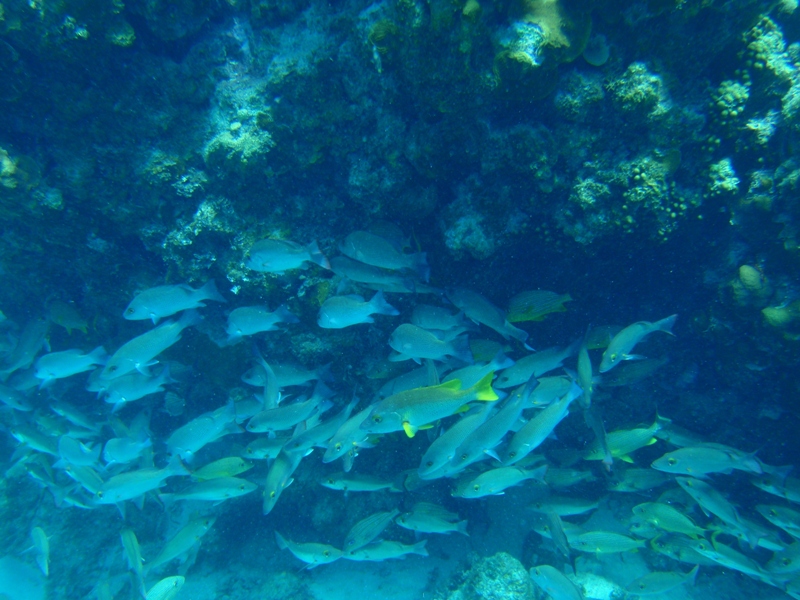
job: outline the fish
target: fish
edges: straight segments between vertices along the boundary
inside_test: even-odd
[[[696,565],[689,573],[683,573],[679,571],[657,572],[652,572],[636,579],[627,585],[625,589],[628,593],[643,596],[662,594],[687,583],[693,586],[700,566]]]
[[[765,505],[761,504],[756,506],[756,510],[768,521],[774,525],[782,529],[795,538],[800,538],[800,512],[796,511],[791,508],[773,505]]]
[[[692,478],[676,477],[675,479],[682,489],[700,505],[703,510],[716,516],[726,523],[736,524],[740,521],[737,509],[718,491],[707,483],[701,480]]]
[[[217,517],[201,517],[190,521],[184,526],[171,538],[166,542],[157,556],[151,561],[147,563],[146,571],[148,574],[152,571],[189,552],[213,526]]]
[[[448,476],[460,471],[469,465],[484,458],[491,457],[501,461],[494,449],[502,441],[506,434],[519,419],[523,408],[527,401],[531,391],[539,384],[534,378],[524,388],[517,390],[505,400],[505,405],[469,434],[456,449],[448,470]]]
[[[343,554],[341,550],[329,545],[318,543],[296,543],[286,539],[277,531],[275,533],[277,544],[281,550],[287,549],[297,558],[306,564],[306,569],[313,569],[320,565],[331,563],[341,558]]]
[[[395,509],[389,511],[375,513],[361,520],[352,527],[346,535],[342,547],[343,556],[346,556],[352,552],[367,545],[380,535],[393,521],[399,514],[399,510]]]
[[[342,472],[329,475],[320,480],[320,485],[329,489],[347,492],[372,492],[386,489],[392,491],[399,492],[393,481],[387,481],[373,476],[358,474],[347,474]]]
[[[96,504],[116,504],[128,500],[134,499],[163,486],[166,479],[175,476],[184,476],[190,474],[180,461],[175,458],[163,469],[151,468],[143,468],[115,475],[106,481],[95,493],[94,500]]]
[[[755,578],[760,579],[766,574],[758,563],[741,553],[726,545],[714,541],[710,542],[704,539],[699,539],[694,542],[692,546],[696,552],[720,565],[742,572]]]
[[[785,499],[794,503],[800,503],[800,479],[789,477],[777,477],[771,474],[765,474],[761,476],[752,478],[751,483],[760,489],[774,495]]]
[[[672,335],[672,328],[678,315],[672,315],[655,322],[641,321],[628,326],[623,329],[612,338],[602,356],[599,368],[599,373],[604,373],[610,370],[624,360],[633,360],[641,357],[629,354],[639,342],[651,333],[661,331]]]
[[[152,442],[145,432],[137,438],[126,437],[124,438],[112,438],[106,441],[103,450],[103,459],[108,465],[121,464],[127,464],[139,458],[144,450],[152,447]]]
[[[473,363],[472,357],[467,336],[459,335],[451,338],[444,334],[437,334],[408,323],[398,326],[390,336],[389,346],[398,353],[389,357],[389,361],[402,361],[411,359],[419,363],[421,359],[444,360],[448,355],[466,363]]]
[[[187,328],[196,324],[200,321],[199,314],[194,311],[186,311],[178,321],[167,321],[147,332],[130,340],[124,344],[109,358],[100,374],[100,379],[107,380],[113,379],[134,371],[146,372],[146,368],[153,365],[153,359],[180,340],[182,332]]]
[[[82,466],[97,466],[99,460],[101,445],[98,444],[93,447],[88,447],[78,440],[68,435],[63,435],[59,438],[58,447],[58,451],[62,460],[68,464]]]
[[[33,548],[35,552],[37,564],[45,577],[49,576],[50,549],[49,544],[49,540],[46,534],[42,528],[37,526],[31,530],[31,537],[33,544]]]
[[[203,501],[209,501],[218,504],[224,501],[251,493],[257,489],[257,485],[244,479],[235,477],[219,477],[198,482],[181,491],[169,494],[161,494],[160,498],[166,502],[182,500]]]
[[[508,321],[504,312],[479,293],[462,288],[453,288],[446,292],[448,299],[470,319],[477,323],[482,324],[496,331],[505,339],[513,338],[524,345],[528,337],[528,333],[514,326]]]
[[[712,473],[729,473],[735,469],[758,474],[762,473],[761,467],[754,455],[738,456],[716,447],[702,446],[696,447],[685,447],[665,454],[650,465],[654,469],[669,473],[699,477]]]
[[[47,317],[49,321],[62,327],[71,335],[72,330],[77,330],[82,331],[85,335],[88,331],[88,324],[78,311],[73,304],[56,299],[47,302]]]
[[[547,565],[541,565],[530,568],[529,574],[532,580],[542,591],[550,596],[554,600],[583,600],[584,596],[575,584],[560,571],[554,567]]]
[[[344,559],[356,561],[370,561],[379,562],[392,559],[401,559],[410,554],[414,554],[427,557],[429,555],[425,546],[428,540],[422,540],[412,545],[407,545],[391,540],[381,540],[343,554]]]
[[[468,536],[467,528],[468,520],[459,520],[459,516],[435,504],[421,503],[416,504],[411,512],[404,513],[398,516],[395,522],[401,527],[420,533],[436,533],[447,534],[454,532]]]
[[[93,417],[91,418],[74,406],[62,400],[57,400],[50,403],[50,409],[55,413],[75,425],[88,431],[99,433],[104,424]]]
[[[161,580],[152,586],[146,595],[145,600],[173,600],[180,591],[185,582],[184,576],[171,576]]]
[[[608,481],[608,488],[610,491],[627,493],[635,493],[647,491],[664,484],[669,481],[669,477],[662,472],[651,469],[647,469],[630,468],[621,472],[618,477]]]
[[[325,269],[330,269],[330,263],[320,250],[316,241],[312,241],[305,247],[292,241],[273,238],[268,238],[256,242],[251,246],[248,259],[244,262],[247,268],[258,272],[273,273],[281,274],[288,270],[301,269],[307,269],[307,263],[316,264]]]
[[[152,320],[153,324],[157,324],[160,319],[170,316],[182,311],[205,307],[204,301],[227,302],[217,290],[214,280],[210,280],[199,289],[194,289],[185,284],[157,286],[146,290],[136,295],[124,311],[123,316],[126,320]]]
[[[112,413],[116,413],[128,404],[153,394],[159,393],[165,390],[164,386],[176,381],[170,377],[169,365],[165,365],[157,375],[153,376],[146,375],[138,371],[134,371],[122,376],[110,380],[100,394],[105,402],[112,405]]]
[[[28,398],[21,392],[4,384],[0,384],[0,402],[16,410],[24,412],[29,412],[33,410],[33,406],[28,402]]]
[[[195,481],[203,481],[227,477],[235,477],[253,468],[253,464],[240,457],[233,456],[220,459],[207,464],[191,473],[191,478]]]
[[[315,394],[306,400],[271,408],[261,411],[249,419],[246,427],[247,431],[254,433],[272,432],[290,429],[299,423],[307,420],[315,414],[323,412],[331,407],[332,403]]]
[[[375,322],[371,315],[377,314],[381,315],[396,316],[400,314],[398,310],[389,304],[385,299],[382,292],[378,290],[368,303],[362,296],[353,295],[334,296],[326,300],[320,307],[317,324],[324,329],[340,329],[359,324],[372,323]]]
[[[485,403],[474,408],[433,441],[423,455],[418,471],[419,476],[423,479],[432,479],[444,476],[440,471],[453,460],[459,447],[470,434],[486,420],[491,410],[491,404]]]
[[[262,510],[263,514],[266,515],[270,513],[274,507],[283,491],[293,482],[292,476],[305,454],[300,452],[289,452],[284,449],[282,449],[270,467],[266,478]]]
[[[195,455],[200,449],[226,435],[232,433],[238,433],[242,431],[235,422],[236,415],[234,402],[230,402],[216,410],[202,415],[173,431],[166,441],[167,449],[170,454],[179,456],[184,460],[191,461]]]
[[[417,286],[413,278],[406,275],[365,264],[344,256],[338,256],[331,259],[331,269],[338,276],[364,285],[369,288],[400,293],[404,292],[411,293],[416,291]]]
[[[343,456],[349,452],[354,452],[361,447],[368,447],[368,439],[371,434],[361,427],[364,422],[372,411],[373,407],[369,406],[350,418],[344,423],[340,427],[329,441],[323,456],[323,463],[329,463]]]
[[[765,568],[770,574],[779,575],[789,573],[797,573],[800,569],[800,542],[795,542],[785,546],[780,550],[775,552],[770,560],[766,563]]]
[[[579,535],[569,542],[571,547],[584,552],[600,554],[625,552],[641,548],[645,546],[645,542],[619,533],[604,531],[591,531]]]
[[[671,421],[657,414],[654,422],[650,427],[618,430],[607,433],[606,442],[608,450],[613,458],[620,458],[628,462],[631,453],[641,448],[654,444],[658,441],[654,434]],[[606,453],[600,440],[596,440],[582,455],[583,460],[606,460]]]
[[[507,488],[518,485],[528,480],[536,480],[541,482],[547,469],[547,465],[533,470],[528,470],[517,467],[502,467],[483,472],[476,477],[466,477],[456,485],[451,494],[454,497],[469,499],[480,498],[491,495],[503,495]]]
[[[568,414],[571,402],[580,395],[581,389],[575,384],[572,390],[560,400],[543,409],[518,430],[512,437],[500,458],[504,465],[510,466],[518,462],[539,446],[551,435],[555,428]]]
[[[505,389],[522,385],[533,377],[537,378],[562,366],[565,359],[575,354],[578,350],[579,345],[573,344],[565,348],[553,347],[518,359],[513,366],[509,367],[499,374],[496,384],[499,389]]]
[[[465,389],[461,389],[459,380],[455,380],[435,386],[428,386],[396,394],[374,404],[367,418],[361,423],[360,428],[371,433],[387,433],[404,430],[409,437],[413,437],[420,428],[435,421],[452,415],[473,400],[486,401],[494,401],[499,398],[490,385],[494,374],[490,373],[473,387]]]
[[[691,537],[701,537],[706,533],[704,529],[695,525],[692,520],[670,505],[656,502],[646,502],[633,507],[632,512],[647,522],[665,531],[672,533],[681,533]]]
[[[264,332],[279,331],[278,324],[292,324],[299,323],[299,319],[289,311],[285,305],[281,305],[271,313],[266,306],[249,306],[236,308],[228,315],[226,331],[228,335],[228,344],[232,344],[245,336],[249,336]]]
[[[85,355],[78,349],[72,349],[43,355],[35,362],[35,376],[41,380],[40,388],[55,380],[60,379],[91,370],[95,367],[104,364],[106,359],[106,350],[101,345]]]
[[[397,250],[389,241],[375,234],[365,231],[356,231],[349,234],[339,246],[339,250],[347,257],[368,265],[394,271],[411,271],[422,281],[428,283],[430,272],[425,253],[405,254]]]
[[[565,304],[573,300],[569,294],[561,294],[544,290],[529,290],[515,295],[509,301],[507,313],[508,321],[512,323],[526,321],[543,321],[548,314],[559,312],[566,312]]]
[[[551,539],[557,551],[568,560],[571,554],[569,542],[564,523],[558,514],[552,513],[547,513],[546,517]]]
[[[139,595],[143,597],[146,595],[145,589],[144,578],[143,559],[139,543],[134,531],[129,528],[125,528],[121,531],[120,536],[124,554],[129,568],[135,576]]]
[[[464,313],[460,311],[456,314],[443,307],[424,304],[416,304],[413,310],[410,321],[413,324],[424,329],[446,331],[474,329],[475,327],[466,321]]]
[[[273,459],[277,457],[280,451],[291,439],[286,436],[273,438],[265,437],[259,437],[252,440],[241,450],[241,456],[255,460]]]
[[[346,405],[338,414],[333,417],[320,424],[310,427],[305,431],[294,436],[291,439],[286,445],[287,451],[298,451],[305,452],[315,447],[327,448],[327,443],[350,417],[353,410],[358,403],[358,399],[354,398],[351,402]]]
[[[332,381],[333,377],[330,371],[330,363],[313,369],[306,369],[305,367],[289,364],[272,364],[278,387],[281,388],[305,385],[313,381]]]
[[[482,364],[478,364],[470,365],[450,372],[441,380],[444,382],[454,379],[458,379],[462,382],[462,386],[467,387],[471,386],[484,377],[487,373],[500,371],[513,365],[515,362],[501,351],[489,362]]]
[[[42,347],[50,348],[47,339],[49,323],[42,319],[33,319],[24,326],[16,345],[0,367],[0,381],[7,381],[10,375],[19,370],[24,370],[31,366]]]
[[[581,342],[578,350],[577,367],[577,380],[583,392],[581,399],[581,405],[586,409],[590,408],[591,406],[594,389],[594,377],[592,364],[584,338]]]

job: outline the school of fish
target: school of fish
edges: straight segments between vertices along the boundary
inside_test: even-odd
[[[718,574],[731,570],[800,598],[800,480],[791,476],[792,467],[765,465],[751,449],[742,450],[704,439],[670,421],[668,407],[651,422],[608,431],[594,399],[636,379],[632,370],[624,377],[626,360],[646,363],[647,349],[679,346],[670,337],[678,315],[638,322],[620,328],[591,328],[584,337],[537,351],[528,327],[557,311],[573,298],[541,290],[522,291],[508,301],[508,311],[493,304],[481,292],[457,287],[441,291],[429,283],[432,274],[424,252],[413,252],[400,232],[388,226],[349,233],[338,246],[341,256],[326,258],[317,244],[267,238],[255,243],[243,263],[262,277],[293,279],[301,269],[316,269],[337,291],[321,301],[316,323],[309,325],[325,340],[326,331],[382,324],[386,332],[384,355],[364,364],[375,376],[352,390],[335,381],[327,365],[300,365],[274,360],[264,343],[275,330],[290,333],[301,321],[284,306],[234,306],[235,295],[222,296],[212,279],[199,287],[165,284],[138,292],[119,317],[144,322],[142,333],[107,351],[108,346],[49,348],[49,328],[64,327],[76,344],[90,329],[79,308],[61,300],[48,301],[45,317],[21,323],[0,319],[0,401],[4,407],[2,423],[16,446],[5,477],[30,477],[63,509],[119,511],[119,546],[126,578],[95,582],[98,598],[129,586],[132,594],[148,600],[177,598],[204,538],[229,502],[260,502],[265,520],[279,502],[293,502],[290,488],[296,471],[309,461],[319,461],[327,473],[318,484],[345,494],[386,494],[397,499],[395,509],[378,511],[354,523],[341,543],[289,539],[275,526],[277,548],[287,550],[309,569],[340,560],[383,561],[411,555],[428,556],[425,538],[409,544],[386,538],[386,530],[419,534],[469,534],[469,521],[443,505],[414,497],[421,488],[436,486],[454,499],[448,506],[464,505],[518,486],[535,491],[536,500],[527,507],[553,563],[532,566],[532,583],[555,600],[583,598],[570,566],[577,552],[588,556],[641,550],[662,557],[648,574],[613,582],[633,596],[662,594],[681,585],[693,585],[700,569]],[[250,343],[251,368],[242,367],[241,378],[254,391],[193,413],[191,398],[176,402],[171,390],[166,409],[179,425],[156,435],[149,425],[153,409],[163,404],[166,390],[180,389],[182,364],[162,358],[187,335],[209,335],[223,353],[228,347]],[[137,533],[126,517],[129,503],[142,509],[149,501],[184,519],[163,534],[159,553],[144,560]],[[425,451],[416,457],[418,468],[376,475],[368,457],[380,452],[387,435],[411,443],[411,438],[425,437]],[[569,455],[550,452],[551,443],[565,418],[583,420],[587,442]],[[35,562],[48,577],[52,555],[65,545],[47,536],[48,523],[37,523],[30,533]],[[762,499],[752,510],[724,492],[726,478],[746,477]],[[616,500],[616,525],[603,530],[585,528],[586,516]],[[602,481],[603,494],[590,498],[569,490],[584,483]],[[637,450],[659,443],[663,451],[650,465],[637,460]],[[227,314],[227,323],[209,323],[203,312],[211,301]],[[208,333],[212,324],[228,337]]]

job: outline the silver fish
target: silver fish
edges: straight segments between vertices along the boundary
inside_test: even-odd
[[[505,312],[480,294],[463,288],[455,288],[447,291],[447,297],[455,306],[465,313],[467,317],[496,331],[506,339],[513,338],[524,344],[528,337],[528,333],[508,322]]]
[[[306,263],[313,263],[330,270],[330,264],[327,258],[322,254],[315,240],[304,247],[288,240],[269,238],[254,243],[250,250],[246,263],[247,268],[260,272],[275,273],[282,273],[288,270],[308,268]]]
[[[330,329],[339,329],[359,324],[373,323],[374,320],[371,315],[375,314],[395,316],[400,314],[398,310],[386,302],[382,292],[378,291],[370,301],[365,301],[362,296],[355,295],[335,296],[327,299],[321,306],[318,317],[318,325],[323,328]]]
[[[599,373],[605,373],[624,360],[630,360],[642,357],[629,354],[639,342],[648,335],[656,331],[662,331],[672,335],[672,328],[678,315],[672,315],[661,320],[654,322],[641,321],[626,327],[613,337],[603,354],[599,368]]]
[[[139,497],[162,486],[167,478],[174,476],[181,476],[189,474],[188,470],[175,458],[163,469],[145,468],[116,475],[105,482],[95,495],[95,503],[100,504],[114,504]]]
[[[503,389],[519,386],[523,384],[533,377],[539,377],[562,366],[565,359],[575,354],[579,347],[574,344],[565,348],[553,347],[518,359],[514,365],[500,373],[496,383],[496,387]]]
[[[351,259],[345,256],[339,256],[331,259],[331,268],[336,275],[364,285],[369,288],[402,293],[406,292],[411,293],[416,290],[416,285],[413,279],[402,274],[365,264]]]
[[[257,488],[256,484],[241,478],[233,477],[222,477],[196,483],[181,491],[173,494],[163,494],[159,497],[166,502],[178,500],[208,501],[218,503],[253,492]]]
[[[517,467],[502,467],[484,472],[475,477],[467,477],[460,481],[453,490],[451,496],[470,499],[480,498],[491,495],[502,495],[507,488],[518,485],[528,480],[536,480],[541,481],[548,467],[544,466],[533,470],[527,470]]]
[[[200,416],[174,431],[166,441],[168,451],[172,454],[181,456],[185,460],[191,460],[198,451],[208,444],[230,433],[238,433],[242,431],[235,423],[236,414],[234,402],[230,402],[224,406],[214,411]]]
[[[409,254],[400,253],[390,242],[379,236],[365,231],[357,231],[349,234],[339,247],[340,251],[347,257],[372,266],[393,270],[406,270],[414,272],[422,281],[427,282],[430,274],[430,267],[428,266],[425,253]]]
[[[492,405],[488,403],[483,403],[479,406],[474,408],[446,431],[433,441],[423,456],[418,471],[420,477],[424,479],[431,479],[445,476],[440,471],[455,457],[457,449],[472,432],[484,422],[491,411]]]
[[[741,470],[758,474],[762,473],[761,467],[754,455],[742,454],[738,455],[716,447],[702,446],[686,447],[668,453],[652,462],[651,467],[661,471],[676,474],[700,477],[710,473],[729,473],[735,469]]]
[[[390,337],[389,344],[398,354],[390,357],[390,361],[399,361],[412,359],[418,362],[422,359],[444,360],[448,355],[468,363],[472,363],[472,356],[467,337],[461,335],[451,338],[444,335],[439,335],[411,324],[406,323],[397,327]]]
[[[259,333],[279,330],[277,325],[283,323],[298,323],[299,319],[288,310],[285,305],[281,305],[275,311],[271,312],[264,306],[252,306],[235,308],[228,316],[227,324],[228,344],[232,343],[245,336],[249,336]]]
[[[402,558],[410,554],[416,554],[422,556],[429,556],[425,546],[428,540],[423,540],[412,545],[405,545],[399,542],[388,540],[382,540],[343,554],[342,558],[355,561],[371,561],[378,562],[391,559]]]
[[[203,301],[210,300],[223,303],[228,302],[218,293],[214,280],[210,280],[199,289],[194,289],[185,284],[159,286],[148,289],[138,294],[129,304],[123,314],[124,318],[128,320],[145,320],[150,319],[155,324],[162,318],[170,316],[182,311],[206,306]]]
[[[165,365],[157,376],[149,376],[137,371],[132,372],[108,381],[101,395],[106,403],[113,405],[112,413],[117,412],[129,403],[143,398],[150,395],[164,391],[164,386],[175,381],[170,377],[169,365]]]
[[[116,378],[136,370],[144,373],[146,368],[153,364],[153,359],[181,339],[181,335],[184,329],[199,322],[200,316],[194,311],[186,311],[178,321],[168,321],[145,333],[132,339],[121,346],[109,359],[100,375],[101,379],[108,380]]]
[[[438,533],[447,534],[455,532],[468,536],[467,528],[468,522],[464,520],[459,521],[459,516],[435,504],[421,502],[416,504],[411,512],[401,514],[396,520],[396,524],[406,529],[421,533]]]
[[[296,543],[285,539],[281,534],[276,531],[275,533],[278,546],[281,550],[287,549],[297,558],[306,564],[306,569],[312,569],[323,564],[328,564],[342,558],[342,551],[329,545],[317,543]]]
[[[288,452],[282,449],[272,464],[266,478],[262,511],[264,515],[269,514],[273,509],[284,489],[288,487],[293,481],[292,475],[297,468],[305,453],[297,452]]]
[[[583,600],[584,596],[572,581],[565,576],[561,571],[549,565],[540,565],[530,569],[530,577],[537,586],[554,600]]]
[[[83,354],[80,350],[74,349],[46,354],[37,360],[35,366],[35,376],[42,381],[41,387],[54,380],[68,377],[91,370],[96,366],[104,364],[106,356],[106,350],[101,346],[96,348],[89,353]]]
[[[17,343],[12,352],[7,356],[5,361],[0,370],[0,381],[6,381],[10,375],[16,371],[26,369],[32,365],[36,356],[43,347],[48,347],[47,338],[49,323],[41,319],[33,319],[27,323],[21,334]]]
[[[361,520],[352,527],[345,537],[342,548],[343,555],[347,555],[352,552],[367,545],[380,535],[392,522],[395,517],[399,515],[399,510],[394,509],[391,511],[375,513]]]
[[[152,447],[152,442],[146,435],[139,439],[127,438],[111,438],[105,444],[103,451],[103,459],[108,465],[119,464],[126,464],[138,459],[146,448]]]
[[[172,576],[163,579],[153,585],[147,593],[145,600],[173,600],[180,591],[185,582],[184,576]]]

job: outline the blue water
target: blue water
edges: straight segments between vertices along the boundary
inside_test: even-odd
[[[0,407],[0,461],[6,474],[0,485],[1,593],[10,598],[136,598],[168,576],[184,577],[175,598],[544,598],[525,572],[545,563],[570,576],[586,598],[620,598],[631,581],[651,571],[687,572],[700,563],[698,579],[654,598],[777,598],[800,595],[799,570],[775,571],[775,561],[793,552],[793,535],[761,517],[759,504],[796,509],[795,498],[771,495],[751,484],[753,469],[709,474],[706,480],[763,532],[740,540],[681,491],[671,475],[663,486],[626,495],[609,489],[630,465],[645,469],[677,445],[658,439],[608,466],[580,457],[596,439],[578,399],[536,453],[550,469],[574,469],[592,478],[563,488],[527,482],[481,499],[453,498],[457,478],[440,478],[416,487],[413,475],[432,440],[461,418],[452,414],[410,438],[401,431],[370,438],[358,452],[350,472],[394,482],[397,489],[343,494],[318,483],[347,464],[322,461],[327,439],[302,460],[269,515],[262,508],[265,482],[275,459],[257,460],[239,477],[259,486],[249,494],[219,502],[158,498],[187,490],[192,482],[178,475],[118,506],[101,504],[94,486],[75,482],[57,448],[62,435],[78,439],[101,456],[89,465],[102,485],[116,475],[169,464],[169,435],[193,420],[236,401],[241,416],[258,389],[240,379],[261,353],[268,364],[330,369],[331,408],[320,416],[322,424],[356,398],[355,414],[374,403],[383,384],[418,364],[388,362],[390,336],[423,303],[457,312],[446,296],[454,287],[477,291],[505,315],[510,299],[526,290],[548,290],[572,296],[563,311],[515,324],[528,334],[526,345],[477,323],[465,332],[480,363],[477,340],[489,340],[514,360],[601,330],[588,350],[595,377],[592,409],[607,432],[651,426],[659,414],[693,435],[694,444],[717,443],[757,456],[760,468],[797,465],[800,217],[796,147],[800,121],[800,24],[792,2],[522,0],[510,2],[248,0],[194,3],[141,0],[116,4],[61,2],[0,4],[0,367],[5,404]],[[104,347],[109,355],[154,325],[122,318],[134,296],[154,286],[184,284],[196,288],[213,279],[226,303],[208,302],[178,342],[156,356],[151,375],[168,365],[174,382],[113,412],[84,371],[39,387],[36,362],[48,352]],[[245,265],[253,243],[269,237],[318,246],[328,260],[342,255],[345,237],[359,230],[375,231],[405,255],[424,251],[431,275],[427,283],[413,270],[385,270],[404,290],[384,293],[400,314],[334,331],[316,325],[321,303],[336,295],[374,296],[374,289],[311,263],[280,273],[256,272]],[[276,543],[275,532],[296,543],[324,543],[338,550],[352,525],[378,511],[410,512],[418,502],[436,503],[466,520],[469,535],[417,534],[392,523],[378,538],[412,544],[425,539],[428,555],[372,563],[341,559],[312,569]],[[678,560],[655,551],[649,542],[665,531],[633,530],[632,506],[655,501],[673,505],[703,528],[706,544],[724,544],[761,569],[756,577],[739,562]],[[614,531],[645,543],[634,552],[559,554],[530,505],[549,494],[599,501],[596,511],[562,519],[587,531]],[[217,518],[198,543],[138,581],[126,560],[119,533],[129,527],[140,543],[145,569],[189,520]],[[654,321],[677,313],[674,336],[654,332],[634,348],[640,357],[601,375],[597,369],[610,336],[636,321]],[[285,306],[299,320],[228,346],[225,331],[230,310],[252,305]],[[245,455],[249,445],[268,434],[247,432],[245,414],[221,436],[181,459],[189,471],[221,458]],[[101,448],[132,429],[152,445],[127,466],[108,465]],[[52,410],[66,401],[98,427],[91,432]],[[42,318],[48,324],[19,362],[15,347]],[[48,576],[31,538],[39,527],[49,542]],[[282,406],[308,397],[310,384],[284,387]],[[576,355],[541,376],[575,376]],[[488,455],[460,477],[502,466]],[[313,416],[278,432],[288,437],[316,424]],[[441,375],[465,364],[436,359]],[[525,408],[523,420],[535,418],[540,408]],[[514,433],[509,431],[496,448],[501,453]]]

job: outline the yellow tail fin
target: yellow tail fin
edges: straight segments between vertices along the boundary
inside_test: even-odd
[[[490,372],[475,384],[474,388],[476,393],[475,399],[482,401],[495,401],[499,398],[493,389],[491,385],[494,376],[494,372]]]

